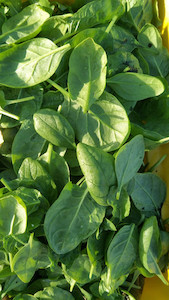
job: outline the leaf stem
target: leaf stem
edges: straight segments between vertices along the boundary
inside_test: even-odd
[[[19,116],[17,116],[4,110],[0,107],[0,114],[5,115],[16,120],[19,120],[20,119]]]
[[[69,93],[63,88],[53,81],[54,80],[48,79],[47,82],[49,83],[59,91],[67,98],[69,98]]]
[[[34,96],[29,96],[31,97],[27,97],[14,100],[6,100],[6,105],[15,104],[24,102],[32,100],[36,99],[35,98]]]
[[[5,179],[4,178],[0,178],[2,179],[0,180],[3,185],[11,192],[12,190]]]
[[[53,146],[50,142],[48,146],[47,152],[48,156],[47,154],[47,163],[50,164],[52,154]]]

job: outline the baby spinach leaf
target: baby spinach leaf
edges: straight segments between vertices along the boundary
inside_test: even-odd
[[[80,187],[69,182],[64,188],[61,193],[59,197],[53,204],[48,211],[45,218],[44,226],[45,232],[48,242],[50,246],[55,252],[59,254],[63,254],[68,252],[76,248],[79,243],[91,235],[99,226],[102,222],[105,214],[105,209],[101,206],[96,203],[89,195],[85,185]]]
[[[115,24],[111,29],[110,32],[110,36],[112,41],[112,45],[113,53],[114,53],[120,50],[120,51],[124,51],[131,52],[137,47],[137,42],[133,34],[132,33],[121,26],[119,26]]]
[[[71,99],[78,101],[83,108],[84,114],[88,111],[91,105],[100,97],[103,92],[105,88],[106,82],[106,69],[107,59],[106,54],[102,47],[94,42],[90,37],[78,45],[73,51],[70,57],[69,63],[68,86],[69,91]]]
[[[162,204],[164,201],[166,197],[166,187],[164,182],[157,175],[150,173],[146,173],[140,174],[138,172],[130,182],[128,188],[129,189],[129,193],[137,209],[138,209],[144,213],[148,216],[155,215],[159,217]]]
[[[132,268],[137,256],[138,246],[138,234],[136,226],[133,224],[129,225],[124,225],[118,232],[112,240],[108,248],[107,253],[107,260],[108,272],[110,277],[111,278],[107,280],[117,281],[123,276],[129,274]],[[128,259],[125,258],[127,257]]]
[[[37,38],[14,46],[8,50],[0,53],[0,84],[11,87],[23,87],[23,88],[35,85],[46,80],[52,76],[56,70],[63,56],[70,48],[69,44],[61,47],[57,47],[53,42],[48,39],[44,38]],[[4,69],[7,71],[4,73]]]
[[[17,252],[12,261],[12,268],[19,278],[21,280],[25,283],[29,282],[33,276],[36,270],[37,264],[41,250],[41,243],[33,239],[33,235],[31,235],[29,240],[28,243]]]
[[[150,75],[133,73],[129,73],[125,72],[127,73],[119,73],[112,77],[107,80],[108,85],[115,91],[118,95],[127,100],[134,101],[144,100],[144,99],[157,96],[163,93],[165,89],[163,82],[159,79]]]
[[[62,299],[70,300],[74,300],[74,297],[69,292],[65,290],[60,288],[61,287],[47,287],[42,291],[40,291],[35,294],[36,298],[42,300],[46,299],[50,300],[51,299],[64,300]]]
[[[83,285],[99,277],[101,272],[101,266],[99,262],[96,263],[93,269],[93,272],[91,278],[89,277],[91,266],[90,260],[86,254],[81,254],[75,259],[70,268],[66,270],[68,275],[72,278],[78,283],[83,284]]]
[[[84,114],[80,106],[74,101],[65,101],[62,108],[62,112],[65,117],[68,118],[70,123],[74,129],[77,139],[81,142],[88,145],[93,146],[100,148],[105,151],[108,152],[118,149],[125,141],[127,139],[130,132],[130,124],[125,110],[119,101],[112,95],[110,93],[104,92],[102,96],[92,105],[88,113]]]
[[[102,258],[104,257],[105,249],[105,244],[107,236],[107,235],[104,230],[103,232],[100,233],[98,237],[96,237],[96,233],[95,233],[88,238],[87,243],[87,253],[90,260],[92,264],[93,265]]]
[[[119,151],[116,153],[115,160],[115,169],[118,183],[118,187],[119,189],[127,183],[128,183],[130,179],[134,176],[141,166],[143,162],[144,154],[144,147],[145,149],[143,136],[139,135],[138,135],[121,147]]]
[[[129,216],[130,211],[131,207],[130,198],[128,192],[124,189],[126,188],[122,188],[118,201],[117,202],[116,196],[118,191],[118,187],[113,187],[115,188],[111,190],[112,194],[109,198],[108,204],[112,206],[113,208],[113,213],[112,211],[113,218],[118,219],[121,221],[125,218]]]
[[[114,166],[114,161],[113,157],[109,154],[104,152],[103,150],[80,143],[77,146],[77,156],[80,166],[85,177],[86,183],[89,191],[93,199],[99,204],[104,206],[108,206],[108,200],[112,193],[111,188],[116,185],[116,178]]]
[[[139,253],[141,261],[146,270],[148,270],[150,273],[155,274],[166,284],[167,284],[166,280],[162,274],[160,268],[158,264],[159,256],[160,258],[161,248],[160,233],[156,217],[152,216],[145,221],[142,227],[139,240]]]
[[[37,134],[37,133],[34,128],[32,120],[28,120],[24,122],[15,136],[12,146],[12,161],[15,172],[17,173],[22,163],[25,158],[30,157],[33,159],[37,158],[41,152],[45,142],[43,138]]]
[[[0,44],[6,43],[8,44],[17,42],[19,43],[34,37],[39,33],[43,24],[49,17],[49,13],[36,4],[34,4],[26,7],[20,12],[9,19],[3,24],[2,29],[2,34],[0,37]]]
[[[99,24],[103,24],[108,22],[109,21],[113,20],[114,23],[122,14],[123,14],[125,9],[124,8],[123,2],[119,0],[114,0],[113,2],[110,0],[96,0],[89,3],[88,3],[79,9],[72,17],[72,23],[73,23],[72,27],[72,31],[77,30],[81,30],[86,28],[93,27]]]
[[[11,195],[7,195],[5,196],[0,198],[0,217],[1,221],[0,226],[0,238],[4,237],[10,234],[17,234],[24,233],[26,229],[27,221],[27,215],[26,208],[24,203],[19,197]]]
[[[69,148],[71,149],[75,147],[75,143],[74,141],[75,137],[73,129],[65,117],[64,117],[59,113],[54,110],[50,109],[41,109],[35,113],[33,118],[34,120],[34,126],[37,133],[45,139],[49,141],[51,143],[57,146]]]
[[[61,192],[61,191],[64,187],[70,180],[70,173],[69,168],[64,158],[58,154],[49,147],[47,152],[40,157],[39,159],[40,163],[44,166],[52,178],[56,185],[59,193]]]
[[[42,194],[44,196],[48,199],[52,201],[54,196],[54,200],[57,195],[57,191],[56,186],[52,179],[48,173],[41,165],[39,162],[29,157],[27,157],[23,162],[18,172],[18,176],[22,183],[25,187],[38,189]]]
[[[119,51],[114,54],[108,56],[108,71],[107,71],[109,78],[117,73],[126,72],[130,72],[143,73],[141,68],[140,67],[138,59],[132,54],[128,52],[123,52]]]

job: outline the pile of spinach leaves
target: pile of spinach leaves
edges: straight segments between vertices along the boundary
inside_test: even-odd
[[[0,126],[1,130],[0,165],[0,286],[1,300],[6,295],[16,300],[51,299],[121,300],[128,299],[137,299],[136,291],[142,290],[137,280],[140,276],[151,277],[156,275],[167,285],[162,273],[168,265],[169,235],[165,230],[165,225],[161,218],[161,208],[166,196],[166,185],[150,168],[145,173],[144,152],[169,140],[169,54],[162,44],[161,38],[156,26],[160,21],[151,0],[105,0],[81,1],[82,7],[71,8],[46,0],[28,0],[22,4],[20,0],[11,1],[0,0]]]

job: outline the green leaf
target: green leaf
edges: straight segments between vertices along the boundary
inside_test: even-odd
[[[107,80],[108,85],[120,96],[126,100],[135,101],[144,100],[144,99],[157,96],[163,93],[165,89],[163,82],[159,79],[155,77],[146,74],[130,73],[126,73],[128,72],[124,73],[119,73],[112,77]]]
[[[108,281],[110,280],[115,282],[119,280],[122,276],[129,274],[132,268],[137,256],[138,246],[138,235],[137,230],[134,224],[130,224],[132,225],[125,225],[120,229],[112,240],[109,246],[107,251],[107,255],[108,277]]]
[[[168,283],[162,274],[160,268],[158,264],[158,262],[161,252],[161,246],[160,233],[156,217],[154,216],[153,216],[145,220],[140,233],[139,244],[139,253],[141,261],[146,270],[148,270],[150,273],[155,274],[166,284],[168,284]]]
[[[41,250],[41,243],[33,239],[33,235],[31,235],[29,240],[28,243],[17,252],[12,261],[12,268],[19,278],[21,280],[25,283],[27,283],[30,281],[34,274],[36,270],[39,257]]]
[[[17,173],[22,163],[25,158],[30,157],[33,159],[37,158],[41,152],[45,142],[43,138],[37,134],[37,133],[34,128],[32,120],[28,120],[24,122],[23,123],[15,136],[12,146],[12,161],[15,172]]]
[[[70,57],[69,63],[68,86],[69,91],[71,99],[78,101],[83,108],[84,114],[88,111],[91,105],[100,97],[103,92],[105,88],[106,82],[106,71],[107,57],[105,52],[101,46],[97,44],[90,38],[88,38],[78,45],[73,51]]]
[[[125,9],[122,1],[118,0],[114,0],[113,2],[110,0],[96,0],[89,3],[88,3],[78,10],[72,17],[72,31],[77,30],[81,30],[86,28],[93,27],[99,24],[103,24],[113,20],[113,23],[123,14]]]
[[[150,173],[139,173],[134,176],[134,177],[130,182],[128,187],[129,193],[137,209],[144,213],[148,216],[155,215],[159,218],[161,208],[164,201],[165,201],[166,195],[166,188],[165,184],[162,180],[161,178],[154,174]]]
[[[75,134],[79,142],[92,146],[99,148],[107,152],[113,151],[119,148],[125,141],[127,139],[130,132],[130,124],[126,112],[124,108],[118,100],[112,95],[110,93],[104,92],[102,96],[92,105],[88,113],[84,114],[80,106],[74,101],[65,101],[62,108],[62,112],[64,116],[68,119],[72,127],[74,128]]]
[[[34,37],[39,33],[43,24],[50,16],[46,11],[39,6],[35,4],[34,4],[24,8],[22,11],[10,18],[3,24],[2,29],[2,34],[0,37],[0,44],[6,43],[8,44],[15,43],[19,43]]]
[[[8,50],[0,53],[0,83],[5,86],[12,87],[23,88],[36,85],[41,82],[45,81],[53,75],[57,68],[63,56],[70,48],[69,44],[61,47],[57,47],[53,42],[48,39],[44,38],[37,38],[14,46]]]
[[[45,219],[44,226],[45,232],[48,242],[50,246],[55,252],[59,254],[63,254],[68,252],[72,250],[78,246],[80,242],[84,240],[97,230],[97,229],[102,222],[105,214],[105,209],[101,206],[100,206],[89,196],[88,191],[85,186],[80,187],[75,185],[70,182],[64,188],[61,193],[59,197],[50,208],[47,213]]]
[[[61,191],[64,187],[70,180],[70,173],[68,165],[63,157],[59,155],[59,154],[52,150],[50,152],[50,146],[48,150],[48,151],[39,158],[40,163],[44,166],[52,178],[56,185],[59,193],[61,192]]]
[[[81,254],[75,259],[70,268],[66,270],[68,275],[72,278],[78,283],[83,284],[83,285],[99,277],[101,272],[101,267],[100,263],[97,262],[94,267],[93,270],[92,276],[90,279],[89,274],[90,276],[91,263],[87,255],[85,254]]]
[[[28,157],[23,161],[23,162],[18,172],[18,176],[21,181],[22,179],[22,185],[29,188],[34,188],[38,190],[42,193],[42,195],[53,202],[53,198],[54,196],[54,200],[57,195],[57,191],[56,186],[52,179],[48,173],[41,165],[39,162]]]
[[[19,197],[11,195],[7,195],[5,196],[0,198],[0,221],[1,219],[0,226],[0,236],[1,238],[7,236],[5,235],[13,234],[17,234],[24,233],[26,229],[27,221],[27,215],[26,208],[23,202]]]
[[[107,206],[109,197],[111,197],[111,188],[116,185],[116,178],[114,166],[114,157],[109,154],[104,152],[103,150],[80,143],[77,146],[77,156],[80,166],[85,177],[86,183],[89,191],[93,199],[100,205]]]
[[[48,300],[54,299],[61,300],[65,299],[68,300],[74,300],[74,297],[69,292],[65,290],[60,288],[61,287],[47,287],[42,291],[38,291],[35,295],[38,299],[43,300],[47,299]]]
[[[54,110],[50,109],[41,109],[35,113],[33,118],[34,120],[34,126],[37,133],[45,139],[51,143],[57,146],[69,148],[71,149],[75,147],[75,140],[74,142],[75,137],[73,129],[65,117],[64,117],[59,113]]]
[[[143,162],[144,154],[144,147],[145,149],[143,136],[139,135],[137,135],[131,140],[120,148],[120,150],[116,153],[115,160],[115,168],[118,184],[119,189],[127,183],[128,183],[131,178],[135,175],[141,166]]]

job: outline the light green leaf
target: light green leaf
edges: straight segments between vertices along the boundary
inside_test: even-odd
[[[51,143],[57,146],[69,148],[71,149],[75,147],[75,140],[74,142],[75,137],[73,129],[65,117],[64,117],[59,113],[54,110],[50,109],[41,109],[35,113],[33,118],[34,120],[34,126],[37,133],[45,139]]]
[[[41,251],[41,243],[37,241],[33,240],[33,235],[31,235],[29,240],[28,243],[17,252],[12,261],[12,268],[19,278],[21,280],[25,283],[29,282],[33,276],[36,270],[37,265],[39,256]]]
[[[14,16],[10,18],[3,24],[2,29],[2,34],[0,37],[0,44],[6,43],[9,44],[17,42],[19,43],[31,38],[35,37],[40,31],[43,24],[50,16],[46,11],[39,6],[35,4],[34,4],[24,8],[23,10]]]
[[[27,215],[26,208],[24,203],[19,197],[11,195],[7,195],[5,196],[0,198],[0,236],[1,238],[7,236],[5,235],[13,234],[17,234],[24,233],[26,229],[27,221]]]
[[[47,299],[48,300],[54,299],[61,300],[74,300],[74,297],[69,292],[65,290],[60,288],[61,287],[47,287],[42,291],[38,291],[35,295],[38,299],[43,300]]]
[[[107,58],[106,53],[101,46],[97,44],[90,37],[78,45],[73,51],[70,57],[69,63],[68,86],[69,91],[71,99],[78,101],[81,106],[82,106],[85,113],[89,110],[90,106],[100,97],[103,92],[105,88],[106,82],[106,70]]]
[[[37,38],[14,46],[8,50],[0,53],[0,83],[5,86],[12,87],[23,88],[36,85],[48,79],[53,75],[57,68],[64,54],[70,49],[70,45],[68,44],[61,47],[57,47],[53,42],[48,39],[44,38]]]
[[[155,77],[145,74],[131,73],[125,72],[127,73],[119,73],[112,77],[107,80],[108,85],[120,96],[126,100],[132,101],[136,101],[143,100],[147,98],[154,97],[159,95],[163,93],[165,89],[163,82],[159,79]]]

